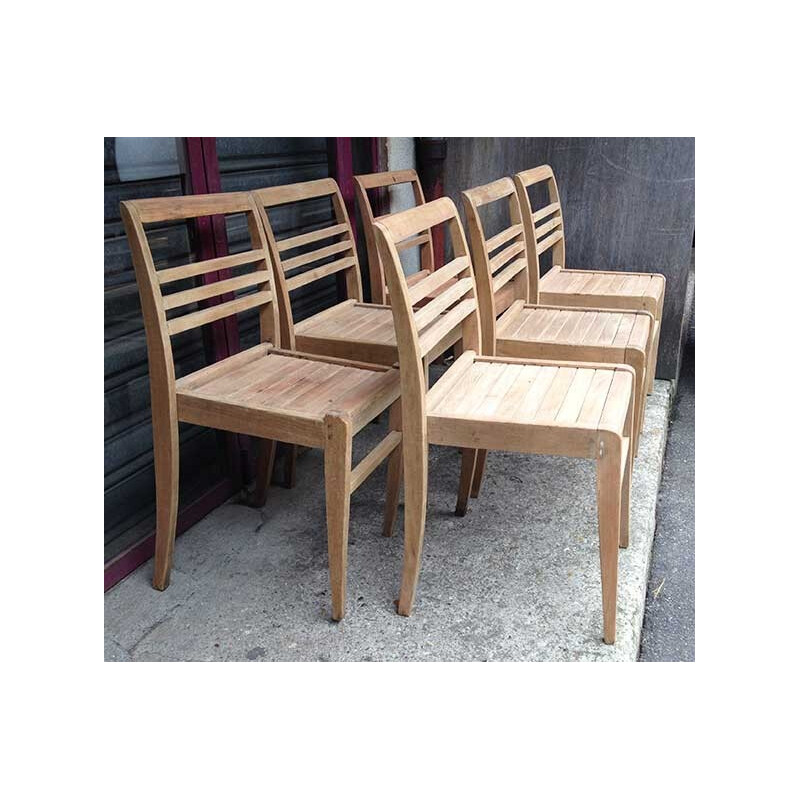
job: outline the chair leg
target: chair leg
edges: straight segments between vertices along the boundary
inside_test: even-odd
[[[647,393],[651,395],[654,390],[654,384],[657,362],[659,344],[661,329],[661,324],[659,324],[656,334],[653,338],[653,342],[648,365],[648,384]],[[663,303],[663,297],[659,309],[659,319],[662,319]]]
[[[387,483],[383,532],[383,536],[392,536],[398,512],[399,500],[403,471],[403,451],[402,442],[387,459]],[[389,430],[402,430],[402,410],[401,401],[397,400],[391,407],[389,413]]]
[[[352,462],[352,432],[349,422],[339,417],[327,416],[325,420],[326,430],[326,440],[324,452],[324,467],[329,564],[332,601],[332,618],[338,622],[345,616],[346,606],[346,587],[347,553],[350,507],[350,482]]]
[[[621,470],[621,452],[620,439],[611,435],[603,437],[600,446],[601,450],[597,460],[597,499],[603,616],[604,640],[607,644],[614,644],[616,631],[616,615],[618,552],[620,544],[620,527],[622,491]]]
[[[154,412],[153,421],[154,460],[156,488],[156,534],[153,585],[156,590],[164,590],[169,586],[173,557],[177,518],[179,475],[179,452],[177,419],[164,418]]]
[[[470,495],[474,499],[478,497],[482,483],[488,452],[486,449],[477,451],[477,458]]]
[[[413,437],[408,437],[409,425],[404,425],[403,447],[405,504],[404,509],[404,560],[400,595],[398,603],[398,614],[409,617],[413,606],[419,573],[421,553],[424,539],[427,499],[428,465],[428,447],[426,434],[422,432]]]
[[[464,516],[466,513],[471,489],[475,472],[478,451],[470,448],[463,448],[460,479],[457,502],[455,512],[456,516]]]
[[[632,393],[624,427],[623,434],[629,438],[629,448],[622,478],[619,535],[619,548],[627,548],[629,543],[630,517],[630,494],[634,456],[632,442],[633,435],[637,433],[636,429],[639,407],[639,394]]]
[[[255,486],[250,505],[257,508],[262,507],[266,502],[268,490],[271,481],[274,465],[277,444],[276,440],[257,439],[257,456],[255,470]]]
[[[297,445],[291,444],[286,444],[284,454],[284,463],[282,483],[283,488],[291,489],[294,488],[296,481],[296,468],[297,454],[298,450]]]

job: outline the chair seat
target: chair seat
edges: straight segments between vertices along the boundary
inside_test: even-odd
[[[284,435],[273,437],[286,440],[286,431],[296,433],[295,443],[318,447],[323,441],[325,416],[331,415],[348,419],[356,432],[400,395],[400,379],[397,370],[378,367],[351,365],[311,355],[275,349],[268,344],[261,344],[176,381],[179,419],[186,421],[258,436],[270,437],[269,427],[278,422],[284,428]]]
[[[391,366],[397,362],[397,352],[394,325],[390,306],[363,304],[351,299],[338,304],[295,325],[296,348],[301,351],[322,352],[329,355]]]
[[[615,271],[588,271],[551,269],[540,280],[540,301],[546,303],[591,306],[599,306],[629,309],[643,309],[653,314],[656,319],[660,319],[659,309],[665,290],[665,278],[662,274],[634,273]]]
[[[609,432],[622,437],[634,384],[634,371],[626,365],[613,366],[477,356],[470,351],[463,354],[428,394],[428,432],[431,443],[456,446],[591,457],[595,455],[600,432]]]
[[[499,353],[503,353],[502,348],[512,343],[525,344],[525,352],[536,357],[536,345],[541,345],[542,354],[547,353],[547,357],[565,357],[577,360],[583,356],[568,355],[577,348],[586,349],[618,350],[623,361],[626,350],[639,349],[643,355],[647,353],[651,329],[651,316],[645,312],[633,312],[524,305],[518,302],[499,318],[497,325],[497,345]],[[563,356],[554,356],[560,346],[566,348]],[[506,350],[507,355],[517,355]]]

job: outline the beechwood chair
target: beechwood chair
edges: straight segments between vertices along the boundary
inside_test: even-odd
[[[507,177],[462,193],[476,280],[484,353],[490,355],[628,364],[635,372],[635,414],[633,430],[633,453],[637,454],[646,398],[646,369],[652,319],[652,315],[645,311],[605,310],[529,303],[529,268],[525,228],[522,224],[519,200],[512,180]],[[485,208],[486,215],[502,211],[506,207],[509,224],[487,240],[479,208]],[[480,486],[484,454],[480,454],[471,496],[476,497]]]
[[[399,424],[353,469],[352,462],[352,437],[379,413],[391,405],[390,420],[399,420],[400,379],[396,369],[280,349],[280,326],[274,298],[273,273],[266,235],[254,200],[247,192],[127,201],[121,204],[122,217],[131,247],[145,325],[150,373],[157,505],[154,587],[161,590],[168,587],[173,556],[178,498],[178,422],[186,422],[261,438],[256,495],[263,501],[272,466],[276,440],[323,449],[328,545],[333,618],[339,620],[345,615],[347,550],[350,496],[384,459],[399,450]],[[248,252],[162,269],[154,261],[145,225],[207,216],[245,214],[251,240]],[[187,375],[176,377],[172,349],[172,336],[251,309],[259,309],[260,344]],[[396,515],[399,481],[396,468],[387,493],[386,516],[390,526]],[[192,286],[194,278],[221,270],[237,270],[240,275],[201,286]],[[223,302],[197,308],[217,298]]]
[[[596,307],[649,312],[653,317],[648,353],[647,376],[647,392],[653,390],[666,283],[665,277],[658,273],[639,273],[619,271],[581,270],[566,269],[564,221],[556,180],[551,166],[545,165],[515,174],[514,178],[522,213],[522,222],[526,232],[530,282],[530,302],[581,307]],[[547,204],[534,209],[530,195],[531,187],[546,183]],[[549,250],[553,266],[541,276],[540,257]]]
[[[463,448],[460,500],[466,501],[479,448],[594,458],[597,464],[597,491],[604,640],[613,644],[615,636],[618,547],[627,546],[628,538],[633,410],[633,371],[629,366],[521,359],[481,355],[481,334],[472,268],[461,223],[452,200],[445,198],[384,218],[376,223],[379,250],[388,283],[397,337],[402,387],[402,443],[405,495],[404,561],[398,610],[401,615],[410,615],[417,585],[426,518],[429,443]],[[450,231],[454,259],[411,288],[406,285],[396,244],[425,229],[445,223]],[[460,326],[465,351],[429,392],[421,363],[431,339],[422,326],[428,319],[426,311],[439,302],[437,328]],[[414,310],[414,298],[448,277],[457,281],[428,306]]]

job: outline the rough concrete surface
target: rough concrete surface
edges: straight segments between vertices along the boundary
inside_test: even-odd
[[[645,430],[634,470],[630,547],[620,551],[616,646],[603,645],[594,466],[593,461],[492,452],[489,456],[483,490],[463,519],[453,516],[460,461],[456,449],[432,447],[426,537],[416,604],[411,618],[401,617],[394,612],[402,561],[402,509],[395,537],[380,536],[386,467],[380,467],[353,496],[349,540],[348,615],[340,624],[330,622],[321,451],[307,451],[298,461],[298,484],[292,491],[272,487],[266,506],[260,511],[231,502],[220,507],[177,540],[171,586],[164,593],[151,589],[152,561],[144,565],[105,595],[106,660],[299,661],[637,660],[669,407],[669,383],[659,381],[647,405]],[[355,439],[355,461],[383,435],[386,421],[368,427]]]

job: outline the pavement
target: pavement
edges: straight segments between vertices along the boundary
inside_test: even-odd
[[[694,317],[693,311],[673,408],[657,510],[657,523],[648,588],[640,657],[641,661],[695,661],[695,384]]]
[[[638,657],[670,402],[670,384],[658,380],[646,410],[644,431],[634,469],[630,547],[620,551],[616,645],[603,645],[599,560],[596,526],[595,469],[593,461],[490,452],[483,489],[463,519],[453,516],[460,462],[456,449],[431,447],[427,530],[416,602],[412,616],[400,617],[395,611],[402,561],[402,509],[394,537],[380,536],[386,467],[379,468],[353,496],[350,525],[347,617],[337,625],[330,618],[321,451],[309,450],[298,459],[297,486],[291,491],[272,486],[266,505],[260,511],[234,502],[222,505],[177,540],[171,586],[163,593],[151,589],[152,561],[146,564],[105,594],[105,657],[106,661],[633,661]],[[354,463],[384,435],[385,419],[360,433],[354,444]]]

